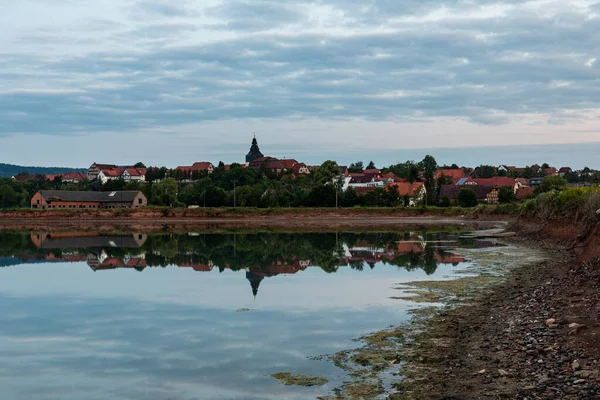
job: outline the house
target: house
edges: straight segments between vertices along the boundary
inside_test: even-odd
[[[187,177],[191,177],[194,172],[203,172],[205,171],[210,174],[214,171],[214,165],[209,162],[196,162],[190,166],[178,166],[175,171],[180,171]]]
[[[529,186],[534,187],[532,186],[537,186],[541,184],[542,184],[544,178],[542,177],[534,177],[529,180]]]
[[[100,172],[100,171],[105,170],[117,169],[118,167],[117,165],[111,164],[99,164],[94,162],[88,169],[87,174],[87,179],[91,181],[97,179]]]
[[[543,174],[546,176],[554,176],[559,175],[559,171],[554,167],[551,167],[543,169]]]
[[[348,176],[349,172],[348,167],[346,166],[339,166],[341,175],[344,176]]]
[[[121,168],[117,167],[115,168],[105,169],[101,169],[96,178],[99,181],[103,184],[105,184],[110,180],[115,180],[120,178],[124,171],[124,168]]]
[[[344,186],[346,186],[341,189],[345,190],[349,187],[358,188],[363,188],[367,187],[369,188],[384,187],[385,185],[384,181],[379,180],[377,175],[370,173],[363,173],[361,174],[352,174],[344,179]]]
[[[424,199],[427,193],[425,186],[423,182],[416,182],[412,183],[408,182],[394,182],[392,183],[388,183],[387,187],[393,187],[397,188],[398,192],[401,197],[407,196],[410,198],[409,202],[409,206],[415,206],[418,204],[422,204]]]
[[[535,190],[531,187],[527,186],[528,187],[521,187],[517,189],[516,194],[516,198],[517,200],[521,200],[529,197],[533,195],[534,191]]]
[[[571,168],[569,167],[561,167],[558,172],[561,177],[564,177],[566,174],[571,173],[573,172]]]
[[[499,171],[505,172],[507,173],[509,172],[517,169],[517,167],[515,166],[500,165],[497,169]]]
[[[491,178],[482,178],[472,179],[473,182],[478,185],[495,186],[500,188],[506,186],[511,187],[515,193],[519,186],[515,179],[507,177],[493,177]]]
[[[138,182],[145,182],[146,168],[127,167],[129,168],[124,168],[120,178],[127,182],[137,181]]]
[[[264,168],[274,173],[278,174],[282,172],[285,168],[281,161],[274,157],[265,156],[259,157],[250,162],[249,167],[259,169]]]
[[[439,169],[436,171],[435,178],[436,182],[440,180],[443,177],[445,177],[454,184],[455,184],[462,178],[468,177],[463,169]]]
[[[406,180],[397,176],[392,172],[387,172],[387,173],[380,176],[380,179],[386,183],[399,182],[407,182]]]
[[[468,190],[469,189],[474,191],[479,201],[486,202],[489,204],[494,204],[498,203],[499,190],[499,186],[481,185],[477,184],[468,186]],[[452,205],[458,205],[457,197],[460,190],[465,189],[465,186],[451,185],[442,185],[440,188],[439,200],[443,199],[444,197],[448,197],[450,200]]]
[[[31,198],[31,208],[36,209],[87,209],[110,208],[138,208],[147,206],[147,200],[141,191],[123,191],[101,192],[71,191],[51,190],[40,190]]]
[[[380,176],[381,172],[379,169],[375,168],[371,169],[366,169],[362,172],[365,174],[371,174],[373,175]]]
[[[69,173],[64,173],[62,176],[62,182],[69,183],[74,183],[76,184],[83,181],[87,179],[87,175],[84,174],[79,172],[67,172]]]
[[[308,166],[304,163],[297,163],[292,167],[293,175],[295,176],[306,175],[310,174],[310,170]]]
[[[516,181],[518,188],[530,187],[529,186],[529,179],[523,178],[518,178],[514,180]]]

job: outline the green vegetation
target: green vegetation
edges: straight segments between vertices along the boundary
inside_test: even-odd
[[[308,386],[306,387],[315,386],[321,386],[326,384],[330,381],[323,377],[317,377],[307,376],[299,374],[295,375],[290,373],[285,372],[281,372],[270,375],[274,378],[278,380],[282,383],[288,386],[294,385],[295,386]]]
[[[469,208],[477,206],[478,202],[476,193],[471,189],[467,188],[463,188],[458,191],[457,198],[459,206],[465,208]]]
[[[576,187],[559,190],[563,185],[556,186],[554,180],[547,186],[555,189],[543,192],[534,198],[526,201],[521,204],[520,208],[522,215],[536,216],[545,219],[567,219],[573,222],[593,223],[600,217],[597,213],[600,208],[600,187]]]
[[[512,203],[516,201],[516,196],[512,187],[506,186],[504,186],[500,188],[499,193],[499,203],[504,204],[508,203]]]

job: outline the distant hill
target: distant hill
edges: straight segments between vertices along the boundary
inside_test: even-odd
[[[42,167],[22,166],[0,163],[0,178],[12,177],[26,170],[30,175],[41,174],[60,174],[72,171],[86,173],[87,169],[70,168],[58,167]]]

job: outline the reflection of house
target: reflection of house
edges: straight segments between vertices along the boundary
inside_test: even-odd
[[[457,254],[451,253],[445,253],[447,254],[439,255],[441,254],[436,254],[436,261],[440,264],[451,264],[455,266],[466,261],[464,257]]]
[[[138,208],[147,206],[147,199],[141,191],[123,191],[101,192],[79,191],[45,190],[40,190],[31,198],[31,208],[38,209],[84,209],[113,208]]]
[[[145,242],[147,238],[147,234],[112,235],[108,235],[77,233],[68,234],[62,233],[31,233],[31,239],[35,246],[41,249],[74,249],[78,248],[82,249],[99,248],[140,248]]]
[[[87,259],[87,263],[93,271],[103,270],[126,269],[128,268],[140,271],[147,267],[146,260],[142,257],[126,257],[122,258],[114,257],[109,257],[104,253],[99,256],[92,254],[88,255]]]

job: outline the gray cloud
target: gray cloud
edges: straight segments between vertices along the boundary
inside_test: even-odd
[[[73,30],[55,34],[41,26],[38,32],[20,32],[14,43],[37,47],[37,54],[14,48],[0,60],[0,135],[19,133],[63,134],[109,130],[129,130],[213,120],[256,118],[354,118],[403,121],[441,117],[467,118],[478,124],[505,124],[518,114],[547,114],[549,121],[568,118],[569,112],[600,107],[599,63],[600,17],[597,3],[582,8],[569,1],[557,1],[543,7],[534,2],[478,0],[472,2],[408,1],[374,0],[365,4],[341,0],[301,3],[290,1],[240,1],[214,2],[203,8],[196,2],[175,3],[155,0],[141,0],[126,7],[128,11],[112,21],[107,14],[90,17],[89,32],[80,23],[81,37],[75,37]],[[85,34],[100,29],[106,34],[99,39]],[[58,51],[49,54],[46,47],[56,44]]]

